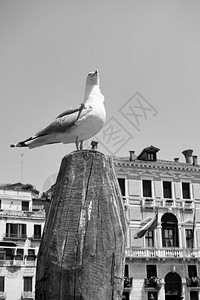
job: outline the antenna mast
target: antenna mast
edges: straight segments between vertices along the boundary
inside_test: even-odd
[[[24,155],[25,154],[21,153],[21,183],[23,183],[23,159]]]

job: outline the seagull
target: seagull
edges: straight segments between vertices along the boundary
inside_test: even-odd
[[[34,135],[27,139],[16,144],[11,144],[10,147],[27,147],[30,149],[38,147],[49,144],[60,143],[68,144],[71,143],[75,143],[77,150],[82,150],[84,141],[89,139],[98,133],[102,128],[105,122],[106,114],[104,103],[104,97],[101,93],[99,85],[99,73],[97,69],[95,72],[90,72],[87,77],[86,82],[85,93],[83,102],[77,107],[68,109],[62,113],[52,122],[46,127]]]

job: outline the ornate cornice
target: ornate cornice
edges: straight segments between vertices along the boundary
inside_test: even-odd
[[[139,168],[145,168],[157,169],[182,171],[185,171],[200,172],[200,166],[195,166],[188,164],[180,163],[176,163],[165,161],[148,162],[140,161],[142,162],[136,161],[129,161],[121,160],[118,158],[113,158],[115,167],[119,166],[122,167],[129,167],[134,168],[132,167]]]

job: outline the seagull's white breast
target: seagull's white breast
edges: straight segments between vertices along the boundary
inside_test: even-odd
[[[86,106],[88,106],[92,107],[92,110],[85,116],[79,119],[76,123],[71,129],[67,130],[65,134],[63,134],[62,138],[62,142],[65,143],[74,142],[77,137],[79,142],[80,141],[84,141],[92,137],[98,133],[104,125],[106,116],[105,108],[102,100],[95,100],[96,101],[92,101],[88,104],[87,102]]]

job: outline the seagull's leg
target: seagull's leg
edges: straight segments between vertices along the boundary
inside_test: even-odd
[[[82,111],[84,107],[84,103],[81,103],[80,108],[76,122],[78,120]]]
[[[80,150],[84,149],[83,148],[83,141],[81,141],[80,144]]]
[[[79,149],[79,143],[78,138],[77,136],[75,140],[76,148],[78,151]]]

